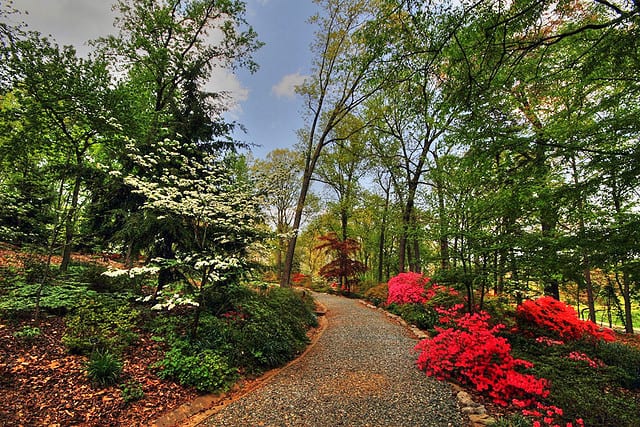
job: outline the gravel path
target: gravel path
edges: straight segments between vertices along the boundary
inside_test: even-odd
[[[392,322],[381,312],[368,308],[356,301],[334,296],[317,294],[315,298],[327,307],[328,327],[315,345],[305,357],[283,370],[262,387],[227,406],[200,425],[207,426],[447,426],[458,427],[468,425],[458,406],[456,397],[448,385],[428,377],[414,366],[415,356],[410,351],[416,342],[403,327]]]

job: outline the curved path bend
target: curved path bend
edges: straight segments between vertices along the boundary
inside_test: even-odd
[[[373,426],[377,427],[396,426],[460,427],[468,424],[459,407],[453,391],[449,385],[426,376],[415,367],[415,355],[410,351],[417,342],[404,327],[391,321],[380,311],[370,309],[357,301],[330,295],[314,294],[315,298],[327,308],[328,327],[306,355],[281,371],[258,389],[231,403],[201,423],[200,426]]]

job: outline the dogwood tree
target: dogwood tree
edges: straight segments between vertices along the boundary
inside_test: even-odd
[[[166,139],[155,144],[151,152],[144,154],[133,144],[129,145],[131,159],[141,168],[157,170],[156,174],[124,176],[124,182],[133,188],[133,192],[144,197],[143,211],[155,221],[171,223],[180,222],[179,226],[186,231],[174,244],[176,257],[170,259],[156,258],[151,261],[157,265],[170,265],[182,274],[187,285],[186,293],[191,293],[196,306],[192,336],[196,334],[206,292],[215,287],[222,287],[237,280],[247,269],[249,249],[260,237],[258,198],[252,192],[247,183],[241,180],[225,158],[203,152],[197,144]],[[154,167],[161,162],[165,167],[159,170]]]

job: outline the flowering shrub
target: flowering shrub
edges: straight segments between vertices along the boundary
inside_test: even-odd
[[[387,305],[394,303],[399,304],[424,303],[428,300],[425,296],[425,286],[429,283],[430,279],[418,273],[410,272],[401,273],[389,280],[388,285],[388,292]]]
[[[538,397],[545,397],[549,394],[547,380],[535,378],[533,375],[520,373],[517,368],[532,368],[532,364],[526,361],[514,358],[511,353],[511,347],[507,340],[494,335],[505,326],[499,324],[492,327],[488,324],[489,316],[486,312],[465,314],[453,320],[455,328],[435,328],[440,333],[432,338],[422,340],[414,349],[420,353],[417,361],[418,367],[429,375],[441,379],[454,379],[462,383],[472,385],[479,391],[487,393],[497,404],[506,405],[515,399],[527,405],[533,404]]]
[[[307,285],[310,281],[310,277],[302,273],[297,272],[299,273],[297,273],[293,275],[291,280],[295,285],[299,286],[303,286]]]
[[[563,340],[577,340],[585,338],[600,339],[607,341],[614,341],[615,339],[611,330],[606,329],[600,330],[600,328],[592,322],[588,321],[583,321],[579,319],[576,311],[570,306],[551,297],[543,297],[536,300],[529,300],[520,305],[517,310],[517,316],[522,329],[534,329],[544,331]]]

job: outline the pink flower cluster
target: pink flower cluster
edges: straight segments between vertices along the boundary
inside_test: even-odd
[[[401,273],[389,280],[388,285],[388,296],[386,304],[389,305],[393,303],[398,304],[424,304],[439,294],[446,293],[452,296],[457,296],[458,292],[453,289],[433,283],[430,278],[414,272]]]
[[[581,352],[576,351],[572,351],[568,356],[569,359],[577,361],[582,361],[587,363],[590,367],[595,369],[600,367],[604,367],[605,365],[602,361],[598,360],[594,360],[592,359],[587,355]]]
[[[428,300],[425,295],[425,287],[430,281],[430,279],[418,273],[410,272],[401,273],[389,280],[388,285],[388,292],[387,305],[394,303],[399,304],[424,303]]]
[[[534,409],[523,409],[521,414],[533,418],[533,427],[541,427],[545,426],[550,427],[563,427],[558,418],[562,417],[563,413],[562,409],[552,405],[545,405],[537,402]],[[574,422],[567,422],[564,427],[584,427],[584,422],[582,419],[578,419]]]

